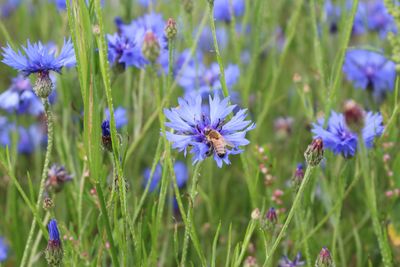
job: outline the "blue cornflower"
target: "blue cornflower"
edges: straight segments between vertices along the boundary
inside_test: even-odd
[[[377,0],[378,1],[367,2],[367,13],[368,27],[370,30],[378,32],[380,37],[383,39],[385,38],[388,32],[392,32],[396,33],[397,29],[395,24],[394,19],[389,13],[386,8],[383,1]]]
[[[305,264],[305,262],[301,260],[301,254],[299,251],[296,256],[294,260],[292,261],[286,256],[283,257],[279,262],[279,267],[293,267],[304,266]]]
[[[186,166],[183,162],[179,161],[176,161],[174,165],[174,170],[178,187],[181,188],[185,185],[188,179],[188,171]],[[158,164],[155,169],[149,188],[149,191],[152,192],[157,189],[159,183],[162,177],[162,168],[160,164]],[[143,185],[145,188],[147,184],[150,180],[151,170],[152,169],[148,168],[144,170],[144,178]]]
[[[65,167],[54,163],[48,171],[48,176],[45,185],[47,191],[49,191],[60,192],[66,182],[72,181],[73,177],[66,171]]]
[[[6,243],[4,238],[2,237],[0,237],[0,262],[2,262],[6,260],[8,255],[8,249],[9,249],[7,244]]]
[[[54,49],[47,47],[40,42],[32,44],[28,39],[26,47],[22,46],[25,53],[25,55],[22,54],[20,50],[14,51],[10,45],[3,47],[3,58],[2,62],[12,67],[25,75],[29,75],[33,73],[48,74],[51,70],[60,73],[63,67],[70,67],[75,65],[76,61],[73,46],[70,40],[64,40],[64,44],[58,56],[56,58]]]
[[[4,147],[7,146],[9,146],[11,142],[10,136],[10,132],[13,128],[14,126],[8,122],[7,118],[2,116],[0,116],[0,145]]]
[[[219,21],[223,21],[230,22],[232,15],[231,10],[232,10],[235,17],[238,17],[243,15],[245,10],[245,4],[244,0],[215,0],[214,3],[214,18]]]
[[[356,88],[367,89],[371,90],[376,100],[380,100],[384,96],[387,91],[393,91],[396,74],[395,63],[382,55],[382,54],[372,51],[360,49],[355,49],[347,51],[343,67],[343,70],[348,80],[351,81]]]
[[[156,38],[160,46],[160,54],[157,61],[161,65],[164,70],[168,70],[168,41],[164,33],[165,22],[163,19],[161,14],[153,13],[149,13],[132,21],[130,24],[123,24],[120,20],[117,25],[118,29],[118,35],[109,36],[109,45],[111,45],[110,51],[111,55],[110,61],[117,61],[128,66],[134,66],[138,68],[143,68],[150,63],[143,55],[142,48],[146,33],[151,32]]]
[[[63,256],[63,251],[58,228],[57,223],[57,221],[53,219],[52,218],[48,224],[49,239],[45,253],[45,256],[47,261],[50,266],[57,266],[61,265]]]
[[[42,103],[39,99],[34,92],[31,84],[29,79],[21,75],[20,75],[12,79],[12,83],[10,87],[0,95],[0,108],[5,110],[10,113],[16,112],[18,114],[23,114],[27,113],[32,115],[37,116],[44,112],[44,108]]]
[[[114,111],[114,116],[117,130],[128,124],[128,120],[127,113],[126,109],[122,107],[117,107]],[[110,119],[109,109],[107,107],[105,111],[106,119],[108,122]],[[108,132],[109,130],[109,124],[108,126]],[[104,134],[104,131],[103,132]]]
[[[223,163],[230,164],[229,157],[230,154],[238,154],[243,151],[238,147],[248,145],[249,141],[245,138],[246,132],[255,128],[255,124],[249,120],[245,120],[247,113],[246,109],[239,110],[229,121],[228,118],[236,106],[229,104],[229,98],[225,98],[221,100],[217,93],[213,97],[209,95],[209,111],[202,109],[202,98],[199,94],[195,98],[189,97],[178,99],[179,107],[170,109],[164,109],[164,113],[169,121],[165,124],[175,132],[167,132],[166,135],[168,140],[172,143],[172,147],[184,152],[186,157],[187,148],[191,148],[190,154],[193,154],[193,163],[204,160],[208,156],[214,155],[214,159],[219,167],[222,167]],[[215,149],[215,143],[212,142],[217,139],[221,142],[218,147],[223,149]]]
[[[123,67],[130,66],[134,66],[140,68],[144,66],[147,62],[141,55],[141,48],[138,44],[141,38],[141,33],[144,34],[144,29],[139,27],[135,35],[131,36],[122,35],[118,33],[111,35],[107,35],[108,43],[108,58],[111,63],[117,63],[122,64]]]
[[[358,135],[346,126],[344,115],[332,111],[331,115],[328,121],[327,128],[323,128],[324,122],[323,118],[313,125],[312,133],[313,133],[315,137],[320,137],[323,141],[324,147],[332,151],[335,155],[340,154],[347,158],[354,156],[357,150],[358,140]],[[367,112],[364,119],[364,126],[361,131],[361,132],[366,148],[372,148],[374,139],[382,135],[384,129],[382,116],[379,113]]]
[[[49,1],[54,3],[59,11],[65,11],[67,8],[66,1],[68,0],[49,0]],[[101,0],[101,6],[103,7],[105,3],[105,0]],[[89,0],[86,0],[86,4],[89,5]],[[73,0],[69,0],[71,1]]]
[[[107,119],[103,121],[101,125],[102,132],[102,136],[111,136],[110,127],[110,121]]]

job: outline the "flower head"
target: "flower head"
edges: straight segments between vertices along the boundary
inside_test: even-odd
[[[245,137],[246,132],[255,128],[255,124],[249,120],[245,120],[247,114],[247,110],[239,110],[229,121],[228,117],[232,112],[236,105],[229,105],[229,98],[220,99],[217,93],[213,97],[209,95],[209,110],[202,109],[202,98],[198,94],[195,98],[189,97],[178,99],[179,107],[170,109],[165,109],[164,112],[169,121],[165,124],[175,132],[166,132],[167,138],[172,143],[172,147],[186,153],[188,148],[192,149],[189,153],[193,154],[193,163],[204,160],[207,157],[213,155],[218,166],[222,168],[223,162],[230,165],[229,154],[238,154],[243,151],[239,148],[250,143]]]
[[[20,75],[13,79],[10,87],[0,95],[0,108],[5,110],[10,113],[25,114],[29,114],[37,116],[44,112],[44,108],[42,103],[39,99],[34,92],[31,84],[29,79],[21,75]]]
[[[134,66],[139,68],[143,66],[146,62],[144,58],[140,56],[141,54],[141,47],[137,45],[137,40],[133,37],[138,37],[138,35],[134,36],[127,36],[116,33],[112,35],[107,35],[108,43],[108,59],[112,64],[116,63],[121,64],[124,68],[128,66]]]
[[[397,29],[395,24],[394,19],[389,13],[384,4],[383,0],[376,0],[374,1],[369,1],[366,5],[367,13],[368,27],[370,30],[378,32],[380,37],[383,39],[385,38],[388,32],[392,32],[396,33]]]
[[[9,16],[17,9],[21,2],[21,0],[5,0],[4,3],[0,4],[0,18],[7,17]]]
[[[313,124],[312,132],[314,136],[322,138],[325,148],[329,149],[335,154],[341,154],[345,157],[350,157],[354,156],[357,150],[358,142],[358,138],[357,134],[349,129],[346,124],[344,115],[332,111],[328,121],[327,128],[323,127],[324,123],[323,119]],[[362,137],[367,148],[372,148],[374,139],[382,135],[384,129],[382,116],[378,113],[369,112],[365,113],[364,126],[361,131]]]
[[[47,247],[45,252],[45,256],[47,261],[50,266],[58,266],[61,264],[63,256],[63,251],[62,247],[58,228],[56,220],[52,219],[51,219],[48,225],[49,238]]]
[[[103,121],[101,125],[102,135],[102,141],[103,147],[107,150],[111,152],[112,150],[112,141],[110,127],[110,121],[107,119]]]
[[[45,185],[47,190],[53,190],[56,192],[62,191],[61,190],[63,186],[63,184],[72,180],[72,176],[68,174],[64,167],[56,164],[53,164],[49,170],[48,171],[48,177]]]
[[[146,186],[150,181],[151,179],[151,182],[149,186],[149,191],[152,192],[156,190],[162,177],[162,168],[160,164],[159,163],[156,167],[152,178],[151,177],[151,169],[147,168],[144,172],[144,177],[143,186],[146,187]],[[185,185],[188,179],[188,171],[186,166],[183,162],[179,161],[176,161],[174,165],[174,170],[178,187],[181,188]]]
[[[20,126],[18,128],[18,138],[19,136],[18,145],[18,151],[20,154],[24,154],[28,155],[33,153],[39,147],[47,142],[47,136],[44,132],[44,130],[41,126],[37,124],[33,124],[27,128]]]
[[[60,73],[63,67],[70,67],[75,65],[76,61],[73,46],[70,40],[64,40],[64,44],[58,56],[55,55],[55,50],[51,47],[44,45],[40,42],[34,43],[32,44],[28,39],[26,47],[22,46],[25,56],[19,49],[15,52],[10,45],[3,47],[3,58],[2,62],[25,75],[29,75],[33,73],[49,73],[50,71],[54,71]]]
[[[395,79],[396,76],[395,63],[379,53],[372,51],[360,49],[355,49],[347,51],[343,67],[343,70],[348,80],[351,81],[356,88],[367,89],[371,90],[374,97],[378,100],[384,96],[387,91],[393,91]]]
[[[332,258],[330,251],[325,247],[323,247],[320,252],[317,258],[315,265],[317,267],[334,267],[335,265]]]
[[[0,237],[0,262],[2,262],[6,260],[8,256],[8,249],[9,249],[7,244],[6,243],[4,238],[2,237]]]
[[[232,14],[236,17],[243,15],[245,8],[245,1],[243,0],[214,0],[214,17],[216,20],[230,22],[231,20]],[[232,13],[231,11],[233,11],[233,14]]]
[[[305,264],[305,262],[301,260],[301,254],[299,251],[296,256],[294,260],[292,261],[286,256],[285,256],[281,259],[279,263],[279,267],[293,267],[304,266]]]

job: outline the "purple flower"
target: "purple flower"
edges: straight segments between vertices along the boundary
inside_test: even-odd
[[[305,262],[301,260],[301,254],[299,251],[296,256],[294,260],[293,261],[289,260],[287,256],[284,256],[279,262],[279,267],[293,267],[304,266],[305,264]]]
[[[2,62],[12,67],[27,76],[33,73],[48,74],[51,70],[60,73],[63,67],[70,67],[75,65],[76,61],[73,46],[70,40],[64,40],[64,44],[58,56],[56,58],[54,49],[44,45],[40,42],[32,44],[28,39],[26,47],[22,46],[25,55],[19,50],[16,52],[12,49],[10,45],[3,47],[3,58]]]
[[[150,63],[144,56],[142,52],[142,47],[146,33],[151,32],[154,34],[161,48],[159,57],[158,58],[158,63],[162,66],[164,70],[168,70],[168,41],[164,33],[165,22],[163,19],[161,14],[151,13],[138,18],[139,19],[134,20],[129,24],[124,24],[120,21],[117,22],[118,33],[112,35],[108,35],[109,47],[109,59],[112,63],[117,62],[124,64],[127,66],[134,66],[138,68],[144,68],[146,64]]]
[[[18,114],[30,114],[34,116],[37,116],[44,112],[44,108],[42,103],[39,99],[34,92],[29,79],[21,75],[20,75],[12,79],[12,83],[10,87],[0,95],[0,108],[5,110],[10,113],[16,112]]]
[[[48,223],[49,240],[52,241],[56,241],[60,242],[59,229],[58,231],[57,221],[53,219]]]
[[[114,116],[117,130],[128,124],[128,121],[126,109],[122,107],[117,107],[114,111]],[[105,111],[106,119],[108,122],[110,119],[109,109],[107,107]]]
[[[201,51],[206,53],[207,52],[214,51],[214,43],[212,33],[210,28],[206,27],[205,27],[201,33],[199,41],[198,46]],[[216,28],[216,35],[218,43],[219,49],[223,49],[227,46],[229,37],[227,30],[223,26],[222,28],[221,26]]]
[[[11,13],[13,13],[15,9],[17,9],[20,4],[21,1],[19,0],[5,0],[5,3],[0,4],[0,17],[2,18],[7,17],[11,15]]]
[[[343,70],[348,80],[351,81],[356,88],[367,89],[371,89],[374,96],[378,101],[388,91],[393,91],[396,76],[395,63],[377,52],[359,49],[355,49],[347,51],[343,67]]]
[[[235,17],[241,16],[244,14],[245,8],[245,4],[244,0],[215,0],[214,3],[214,18],[219,21],[223,21],[230,22],[232,15],[232,10]]]
[[[31,154],[41,145],[47,142],[47,136],[43,133],[43,129],[38,125],[37,124],[33,124],[28,128],[22,127],[24,126],[19,126],[18,130],[19,136],[18,147],[18,151],[20,154],[24,154],[28,155]]]
[[[109,136],[107,137],[111,136],[110,127],[110,121],[107,119],[103,121],[101,125],[102,132],[102,136]]]
[[[165,125],[175,131],[166,133],[167,139],[171,142],[173,148],[184,152],[186,157],[187,148],[191,149],[190,153],[193,154],[193,163],[204,160],[207,157],[213,155],[218,166],[222,167],[223,163],[230,164],[229,157],[230,154],[238,154],[242,152],[241,147],[249,144],[249,141],[245,138],[246,132],[255,128],[255,124],[249,120],[245,120],[247,113],[246,109],[240,110],[229,120],[226,118],[232,113],[235,105],[229,105],[229,98],[225,98],[221,100],[217,93],[213,98],[209,95],[209,111],[202,109],[202,100],[201,96],[181,98],[178,99],[179,106],[177,108],[165,109],[164,112],[169,121]],[[212,139],[217,138],[221,145],[222,151],[216,151]]]
[[[48,224],[49,239],[45,253],[45,257],[47,261],[50,266],[60,266],[62,262],[63,256],[63,251],[61,243],[60,236],[56,220],[53,219],[52,218]]]
[[[174,170],[178,187],[181,188],[185,185],[188,179],[188,171],[186,166],[183,162],[179,161],[176,161],[174,165]],[[149,188],[149,191],[152,192],[156,190],[162,177],[162,168],[160,164],[158,164],[155,169]],[[144,171],[144,178],[143,185],[145,188],[147,184],[150,180],[151,170],[152,169],[148,168]]]
[[[48,177],[45,185],[47,190],[51,190],[57,192],[61,191],[65,183],[70,181],[74,178],[69,174],[68,174],[64,166],[62,166],[54,163],[48,171]]]
[[[350,12],[352,7],[352,1],[346,0],[344,8],[336,4],[333,4],[331,0],[327,0],[324,5],[326,20],[328,24],[329,30],[330,33],[335,34],[339,29],[340,20],[343,14]],[[366,12],[366,8],[365,4],[360,2],[357,8],[353,24],[352,31],[352,35],[360,35],[365,33],[366,29],[365,20]]]
[[[0,262],[4,262],[7,259],[8,255],[8,249],[9,249],[7,244],[6,243],[4,238],[2,237],[0,237]]]
[[[345,158],[354,156],[357,150],[358,141],[358,137],[356,133],[351,131],[347,126],[343,115],[332,111],[331,115],[328,121],[327,128],[323,127],[324,123],[323,119],[318,121],[318,123],[314,123],[312,131],[315,137],[320,137],[323,141],[324,147],[332,151],[335,155],[342,154]],[[384,129],[382,116],[379,113],[367,112],[365,116],[365,124],[361,132],[366,148],[372,148],[374,139],[382,135]]]
[[[380,37],[383,39],[385,38],[388,32],[392,32],[396,33],[397,29],[393,18],[388,12],[385,6],[383,1],[379,0],[370,2],[367,3],[367,11],[368,27],[370,30],[378,32]]]
[[[4,147],[7,146],[9,146],[11,143],[10,134],[11,128],[12,130],[14,126],[8,122],[7,118],[2,116],[0,116],[0,145]]]

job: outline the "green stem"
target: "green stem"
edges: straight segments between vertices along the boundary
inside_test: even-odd
[[[186,218],[187,220],[187,224],[185,224],[185,229],[184,240],[182,256],[181,261],[181,266],[185,266],[189,240],[191,229],[193,225],[193,207],[195,202],[195,198],[197,193],[197,189],[198,179],[200,167],[200,163],[201,162],[197,163],[195,167],[193,176],[191,189],[189,195],[189,204]]]
[[[365,188],[367,204],[371,214],[373,228],[378,241],[379,248],[382,256],[383,264],[386,267],[393,266],[391,251],[388,241],[380,222],[379,217],[376,200],[375,183],[375,177],[374,173],[370,171],[367,151],[365,145],[364,140],[361,134],[360,134],[358,143],[360,156],[359,157],[359,162],[362,172]]]
[[[39,192],[36,204],[36,211],[40,212],[42,200],[45,187],[45,183],[48,175],[48,171],[50,159],[51,154],[53,146],[53,118],[48,99],[42,99],[46,116],[47,117],[48,139],[47,148],[45,158],[40,185]],[[20,266],[25,267],[28,259],[28,258],[32,245],[33,237],[36,226],[35,219],[33,217],[30,230]]]
[[[271,249],[268,254],[268,250],[267,255],[263,266],[267,266],[268,264],[271,260],[274,254],[275,250],[276,250],[288,227],[300,203],[300,200],[302,196],[308,182],[315,167],[308,165],[303,180],[297,193],[292,206],[289,212],[288,216]]]
[[[208,1],[209,3],[209,15],[211,28],[216,56],[220,71],[220,82],[222,87],[223,93],[225,97],[228,97],[229,95],[228,89],[226,84],[224,67],[222,61],[222,60],[219,49],[218,44],[216,33],[216,30],[214,20],[214,1]]]

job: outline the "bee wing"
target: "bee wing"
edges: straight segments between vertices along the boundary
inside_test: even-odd
[[[230,147],[234,147],[235,145],[228,141],[223,137],[221,135],[221,139],[222,138],[225,145]]]

